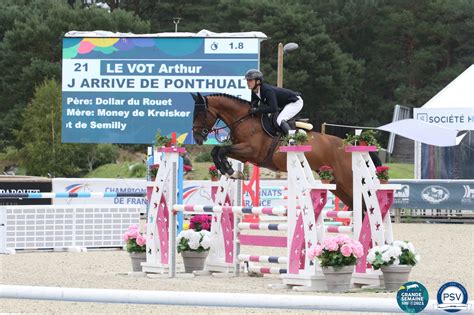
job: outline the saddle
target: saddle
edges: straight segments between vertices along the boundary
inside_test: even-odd
[[[269,114],[262,114],[261,119],[261,124],[264,131],[271,137],[279,137],[284,133],[278,125],[276,120],[279,114],[279,112],[275,113]],[[313,125],[310,123],[308,118],[301,118],[297,117],[287,121],[291,128],[296,130],[301,129],[307,131],[313,130]]]

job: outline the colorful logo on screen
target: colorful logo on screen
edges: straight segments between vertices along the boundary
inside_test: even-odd
[[[202,46],[202,41],[194,39],[182,39],[181,41],[182,45],[177,46],[175,41],[171,38],[146,38],[130,37],[126,38],[108,37],[97,38],[99,37],[90,38],[68,37],[63,43],[63,59],[72,59],[79,55],[85,55],[92,52],[99,52],[108,55],[118,51],[127,51],[136,48],[156,47],[165,54],[173,56],[178,56],[194,53],[198,48]]]
[[[66,192],[71,193],[76,193],[80,191],[81,189],[84,190],[85,190],[86,185],[84,184],[74,184],[66,186]]]

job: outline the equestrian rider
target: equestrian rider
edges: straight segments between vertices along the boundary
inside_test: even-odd
[[[281,109],[282,109],[277,118],[277,123],[287,136],[291,128],[287,122],[287,121],[297,115],[301,110],[303,106],[303,100],[300,94],[291,90],[273,86],[263,82],[263,73],[256,69],[251,69],[246,72],[245,76],[248,88],[252,90],[251,102],[252,104],[248,114],[264,113],[262,114],[274,113]],[[260,106],[256,107],[254,105],[261,103]]]

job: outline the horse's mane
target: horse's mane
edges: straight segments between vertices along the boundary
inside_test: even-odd
[[[250,104],[250,102],[246,100],[240,98],[233,95],[228,94],[224,93],[216,93],[208,95],[208,97],[224,97],[239,101],[240,102],[242,102],[246,104]]]

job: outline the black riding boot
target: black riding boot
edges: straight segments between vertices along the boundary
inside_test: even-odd
[[[291,128],[286,120],[282,120],[280,126],[281,130],[283,131],[285,135],[288,135],[290,130],[291,130]]]

